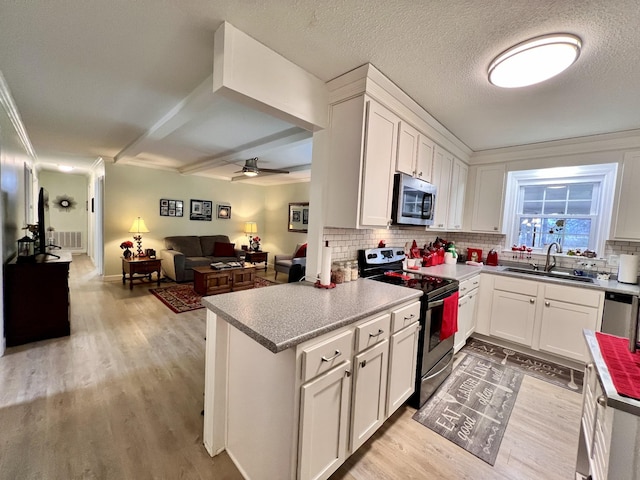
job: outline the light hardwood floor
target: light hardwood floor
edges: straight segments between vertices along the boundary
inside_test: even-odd
[[[71,336],[9,348],[0,360],[0,479],[241,479],[226,453],[210,459],[202,444],[205,310],[175,314],[149,293],[147,286],[137,286],[131,291],[120,283],[102,282],[86,256],[75,256],[71,268]],[[332,477],[337,480],[406,479],[572,479],[577,446],[581,395],[530,377],[525,377],[494,468],[412,420],[414,409],[404,406]],[[273,279],[272,269],[265,277]]]

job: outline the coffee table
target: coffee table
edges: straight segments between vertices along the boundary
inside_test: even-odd
[[[255,267],[252,265],[245,265],[245,267],[232,268],[217,270],[209,266],[193,267],[194,275],[194,290],[199,294],[205,296],[226,293],[254,288],[255,282]]]

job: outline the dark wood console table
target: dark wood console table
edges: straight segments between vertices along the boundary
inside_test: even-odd
[[[70,301],[68,277],[72,257],[71,253],[58,251],[59,258],[38,256],[36,263],[18,263],[14,260],[5,265],[4,276],[4,295],[5,333],[7,346],[14,346],[40,340],[70,335]]]
[[[267,269],[268,253],[267,251],[247,251],[242,253],[245,255],[245,261],[254,264],[264,262],[264,270],[266,273]]]
[[[130,289],[133,289],[133,280],[139,280],[143,281],[146,279],[150,282],[152,273],[155,272],[157,276],[157,286],[160,286],[161,274],[161,259],[145,257],[132,257],[128,259],[124,258],[122,260],[122,283],[125,284],[128,275]]]

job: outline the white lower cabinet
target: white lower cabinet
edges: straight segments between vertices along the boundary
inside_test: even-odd
[[[613,407],[609,405],[609,400],[601,385],[598,369],[593,363],[588,363],[585,368],[585,373],[583,385],[583,401],[581,425],[576,468],[576,478],[596,480],[640,480],[640,471],[638,464],[640,453],[640,417]]]
[[[302,386],[301,392],[299,454],[299,478],[312,479],[326,478],[340,466],[346,458],[350,394],[351,381],[349,377],[351,364],[348,360],[338,366]]]
[[[506,277],[500,277],[495,279],[491,310],[491,318],[490,335],[529,347],[533,344],[534,323],[536,315],[538,288],[537,282],[523,280]]]
[[[387,400],[386,414],[388,418],[413,394],[415,388],[416,374],[417,350],[418,340],[420,332],[419,324],[416,320],[415,322],[392,335],[390,343],[389,366]]]
[[[477,300],[480,283],[480,273],[470,278],[461,282],[459,286],[458,319],[458,330],[455,334],[454,339],[454,352],[458,352],[465,345],[466,341],[475,330],[476,324]]]
[[[587,362],[587,353],[582,334],[583,329],[598,330],[600,325],[604,302],[604,292],[582,288],[518,279],[510,277],[495,276],[491,304],[490,335],[518,344],[580,362]]]
[[[389,344],[388,340],[385,340],[355,356],[354,361],[351,426],[351,452],[357,450],[382,424],[385,420]]]
[[[551,353],[583,362],[587,362],[587,355],[585,343],[581,335],[582,329],[596,330],[599,316],[599,309],[587,306],[574,304],[545,298],[541,322],[539,349]]]

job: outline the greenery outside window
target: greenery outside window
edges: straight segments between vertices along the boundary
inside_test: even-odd
[[[524,245],[540,251],[553,242],[559,243],[565,251],[579,249],[583,251],[587,249],[602,252],[609,231],[613,201],[613,194],[617,168],[617,164],[606,164],[564,168],[557,168],[512,172],[508,176],[505,209],[505,223],[510,233],[507,240],[510,245]]]

